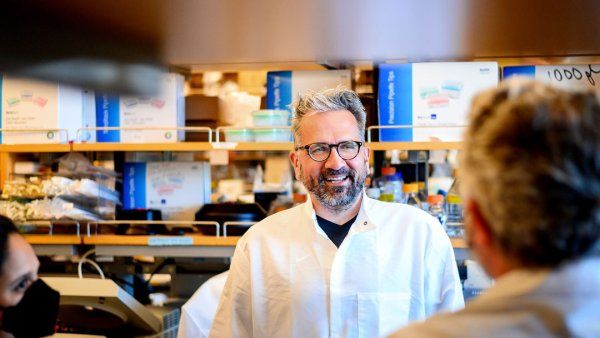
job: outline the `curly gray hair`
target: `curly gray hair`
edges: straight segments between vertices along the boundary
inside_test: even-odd
[[[308,91],[303,95],[293,104],[294,112],[292,123],[292,129],[296,145],[299,145],[301,123],[303,118],[317,113],[340,110],[347,110],[352,113],[356,120],[358,128],[357,133],[362,142],[365,138],[365,132],[366,114],[365,109],[358,96],[355,92],[340,86],[322,91]]]
[[[484,218],[488,221],[496,242],[506,255],[524,266],[537,267],[554,267],[563,262],[587,255],[596,250],[600,236],[600,99],[594,91],[567,91],[529,80],[515,79],[504,83],[498,88],[480,94],[474,99],[461,157],[459,174],[463,196],[473,198],[479,205]]]

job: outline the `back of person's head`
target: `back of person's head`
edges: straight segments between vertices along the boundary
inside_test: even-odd
[[[600,100],[596,93],[589,90],[567,91],[536,82],[522,79],[514,79],[501,84],[498,88],[482,93],[474,99],[460,163],[461,192],[476,202],[491,231],[496,244],[506,256],[526,267],[555,267],[562,263],[592,254],[596,249],[600,235]]]
[[[4,273],[4,264],[6,260],[8,254],[9,240],[10,235],[18,233],[18,230],[12,221],[8,218],[0,214],[0,274]]]

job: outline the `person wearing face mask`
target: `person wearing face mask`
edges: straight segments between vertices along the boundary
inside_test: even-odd
[[[383,336],[412,321],[421,320],[437,312],[463,308],[464,302],[453,250],[449,240],[438,221],[423,211],[411,206],[374,200],[364,194],[365,179],[369,172],[369,150],[364,141],[366,112],[356,93],[340,88],[318,92],[309,92],[296,102],[292,127],[295,148],[289,155],[297,179],[304,184],[310,195],[306,203],[271,216],[251,227],[237,244],[229,274],[209,337],[374,337]]]
[[[44,283],[38,276],[39,262],[31,245],[19,234],[17,229],[11,220],[0,215],[0,337],[41,337],[53,334],[58,315],[59,299],[59,294]]]

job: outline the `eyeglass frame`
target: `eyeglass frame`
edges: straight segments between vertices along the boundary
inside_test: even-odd
[[[302,149],[306,151],[309,157],[314,161],[319,162],[323,162],[327,161],[330,156],[331,156],[332,148],[336,148],[336,151],[340,157],[344,160],[349,161],[354,159],[358,156],[360,152],[360,148],[364,145],[364,142],[357,141],[351,140],[343,141],[336,144],[330,144],[323,142],[317,142],[309,144],[302,146],[295,147],[294,150],[297,151]],[[355,144],[358,144],[358,148],[355,156],[351,158],[347,159],[343,158],[339,152],[339,145],[343,143],[348,143],[346,142],[351,142]],[[312,155],[309,148],[316,144],[321,144],[329,146],[329,152],[326,158],[320,161],[315,159]]]

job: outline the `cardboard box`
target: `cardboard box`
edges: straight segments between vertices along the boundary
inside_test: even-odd
[[[78,88],[64,85],[56,82],[42,82],[28,79],[6,76],[0,76],[0,127],[4,129],[41,129],[45,131],[25,132],[6,132],[0,135],[0,143],[7,144],[41,144],[67,142],[76,138],[78,129],[84,127],[93,127],[95,123],[94,112],[86,103],[84,91]],[[67,130],[68,136],[63,132],[57,131],[61,129]]]
[[[535,66],[531,65],[517,66],[509,66],[503,67],[503,79],[507,79],[513,76],[521,76],[528,77],[563,88],[597,88],[600,84],[600,65],[588,64],[583,65],[545,65]]]
[[[276,71],[267,73],[267,109],[279,109],[291,111],[291,105],[298,97],[298,95],[303,94],[309,90],[313,90],[317,91],[329,88],[333,88],[341,85],[349,89],[351,88],[351,74],[350,70],[327,70],[323,71]]]
[[[140,131],[112,130],[100,130],[96,132],[97,142],[159,143],[180,141],[185,139],[185,132],[169,128],[185,126],[185,103],[183,93],[184,79],[182,75],[169,73],[163,75],[160,93],[153,97],[118,96],[96,91],[96,123],[98,127],[147,128],[167,128],[163,130],[144,130]]]
[[[379,103],[378,120],[380,126],[417,126],[421,128],[383,129],[379,130],[380,141],[461,141],[464,128],[456,127],[466,125],[468,112],[474,95],[481,90],[497,86],[499,74],[497,62],[451,62],[445,63],[380,64],[379,90],[378,103]],[[423,128],[423,126],[433,126],[437,128]]]
[[[189,95],[185,97],[185,120],[211,120],[218,121],[219,103],[219,98],[216,96],[209,96],[194,94],[196,95]]]
[[[195,212],[204,204],[210,202],[211,183],[209,162],[130,162],[124,164],[123,175],[123,209],[158,209],[162,211],[163,220],[186,220],[193,221]]]

